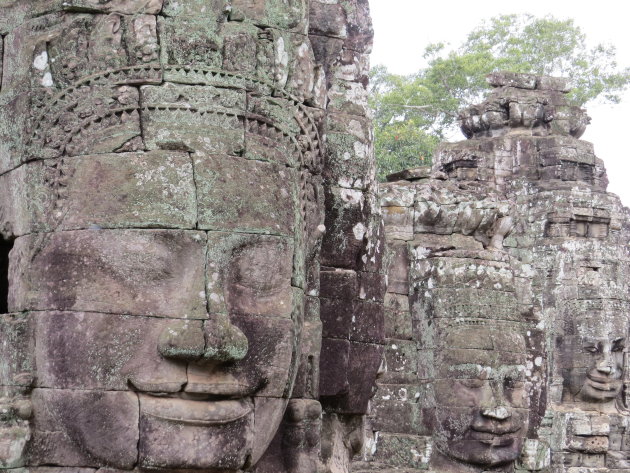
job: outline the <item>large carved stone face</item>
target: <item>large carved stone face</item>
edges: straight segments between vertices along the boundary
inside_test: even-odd
[[[623,385],[624,355],[626,350],[627,336],[627,320],[622,314],[612,315],[600,310],[596,310],[589,313],[587,317],[579,317],[573,323],[576,330],[571,336],[565,336],[560,347],[563,351],[565,388],[575,400],[591,403],[605,403],[613,401],[620,396]]]
[[[35,389],[35,417],[47,428],[57,427],[69,437],[68,449],[87,453],[99,460],[123,467],[132,466],[139,454],[139,466],[158,468],[224,468],[228,471],[237,470],[263,452],[281,418],[292,381],[301,315],[300,294],[291,287],[292,247],[285,241],[271,237],[231,236],[222,235],[205,262],[210,269],[209,294],[227,295],[227,315],[215,311],[205,318],[193,318],[194,314],[182,313],[192,318],[123,315],[68,311],[38,313],[36,324],[38,384],[55,389]],[[127,235],[119,245],[144,244],[148,254],[144,267],[137,269],[137,276],[155,275],[151,283],[163,286],[166,280],[175,287],[198,281],[185,279],[186,266],[193,262],[179,257],[182,242],[194,245],[197,241],[182,234],[171,240],[159,236],[150,242],[141,235]],[[129,291],[121,291],[120,297],[152,297],[132,284]],[[89,266],[99,249],[93,246],[81,257]],[[47,256],[70,257],[54,243]],[[107,270],[116,271],[132,270],[116,259]],[[102,273],[96,275],[95,282],[106,285]],[[43,440],[48,433],[35,431],[36,439]],[[134,272],[127,272],[123,279],[128,281]],[[264,277],[266,271],[274,272],[273,278]],[[217,250],[225,255],[216,260]],[[221,265],[230,275],[223,275]]]
[[[15,114],[34,115],[24,144],[33,160],[8,174],[10,192],[34,198],[16,200],[15,242],[11,260],[10,312],[27,312],[35,341],[32,438],[27,451],[27,464],[131,469],[239,471],[256,463],[272,440],[290,397],[297,369],[309,259],[316,253],[321,220],[318,131],[302,100],[284,91],[289,73],[295,82],[292,92],[313,98],[314,68],[310,46],[304,35],[263,30],[247,22],[226,23],[226,12],[218,7],[206,24],[199,21],[200,2],[169,2],[168,18],[156,15],[162,2],[131,1],[114,7],[134,10],[110,15],[63,13],[47,16],[17,28],[7,41],[17,51],[2,90],[15,99]],[[28,76],[30,70],[47,71],[35,86],[43,109],[29,109]],[[305,22],[304,8],[291,14]],[[136,50],[119,46],[138,41]]]
[[[500,331],[486,327],[464,327],[447,327],[438,343],[436,365],[437,374],[434,386],[436,404],[434,432],[433,436],[437,448],[442,455],[465,463],[487,466],[495,466],[513,462],[519,455],[528,426],[529,393],[526,381],[526,356],[524,339],[518,332],[509,329]]]
[[[303,313],[303,253],[296,174],[291,168],[277,169],[274,164],[257,162],[233,156],[212,156],[198,152],[192,159],[196,177],[198,214],[204,228],[219,228],[224,231],[116,229],[91,229],[53,232],[44,240],[33,235],[16,239],[12,298],[14,307],[34,309],[37,380],[34,392],[35,426],[31,457],[37,464],[49,458],[71,465],[79,459],[91,466],[110,464],[122,468],[139,467],[175,470],[209,468],[236,471],[256,461],[265,450],[281,420],[295,375]],[[151,174],[159,166],[174,168],[175,180],[193,176],[189,158],[184,161],[178,151],[148,153],[143,163],[153,158],[158,164],[134,169],[134,179],[153,181]],[[263,193],[258,202],[248,201],[244,192],[230,200],[235,184],[260,187]],[[61,431],[62,446],[51,453],[42,449],[54,431]],[[71,185],[77,195],[89,192],[80,171]],[[103,156],[77,159],[92,174],[91,163],[103,163]],[[276,235],[258,235],[259,224],[274,226]],[[268,213],[264,224],[257,214],[263,206]],[[104,187],[117,178],[104,174]],[[105,157],[130,169],[114,156]]]

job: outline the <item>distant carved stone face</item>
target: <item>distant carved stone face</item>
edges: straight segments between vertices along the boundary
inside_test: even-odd
[[[625,336],[618,336],[611,339],[605,338],[584,338],[582,345],[583,350],[590,355],[591,359],[590,365],[583,380],[582,387],[579,393],[580,398],[590,401],[606,401],[616,398],[620,393],[622,386],[621,380],[623,365],[623,353],[625,346]]]
[[[574,323],[577,329],[574,335],[565,337],[564,371],[565,385],[570,394],[577,400],[592,403],[606,403],[614,400],[621,394],[622,384],[624,356],[627,337],[627,322],[624,317],[610,317],[603,313],[594,313],[587,319],[579,319]]]
[[[438,357],[436,361],[437,376],[434,385],[436,404],[434,439],[437,448],[442,455],[462,462],[490,467],[512,462],[519,456],[528,427],[529,395],[525,372],[526,358],[524,338],[517,331],[477,327],[452,327],[445,330],[438,345]]]

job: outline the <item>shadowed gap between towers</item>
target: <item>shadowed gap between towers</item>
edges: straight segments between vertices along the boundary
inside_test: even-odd
[[[14,245],[14,239],[5,239],[0,236],[0,313],[7,313],[8,311],[9,278],[9,255]]]

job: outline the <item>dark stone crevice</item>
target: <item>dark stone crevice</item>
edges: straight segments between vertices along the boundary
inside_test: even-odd
[[[5,239],[0,237],[0,313],[8,313],[9,278],[9,254],[13,247],[14,243],[14,239]]]

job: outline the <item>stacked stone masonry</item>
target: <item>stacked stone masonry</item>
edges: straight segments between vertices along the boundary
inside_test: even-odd
[[[578,140],[590,120],[584,111],[566,103],[566,80],[505,72],[489,76],[493,90],[484,102],[461,112],[465,141],[440,145],[432,167],[406,170],[377,190],[367,86],[372,30],[366,0],[0,0],[0,469],[13,473],[114,473],[147,471],[189,473],[504,472],[598,473],[630,471],[630,372],[627,351],[630,305],[629,212],[607,188],[606,171],[590,143]]]
[[[589,120],[584,111],[566,104],[566,80],[521,74],[495,73],[487,79],[494,88],[484,102],[461,112],[462,130],[469,140],[440,145],[431,168],[412,169],[393,175],[379,190],[385,223],[388,284],[385,300],[386,368],[377,380],[378,390],[371,401],[365,448],[352,464],[354,472],[473,472],[492,471],[513,472],[596,473],[630,471],[628,440],[628,384],[627,343],[630,308],[628,211],[614,194],[606,192],[607,175],[591,144],[578,140]],[[507,375],[516,366],[518,375]]]

